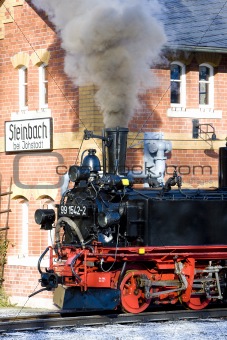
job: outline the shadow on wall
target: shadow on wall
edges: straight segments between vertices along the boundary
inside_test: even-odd
[[[219,159],[219,154],[213,150],[211,149],[208,149],[204,150],[205,155],[209,157],[217,159],[218,157]]]
[[[157,131],[161,129],[163,125],[163,123],[162,119],[159,114],[155,109],[154,110],[150,104],[146,103],[147,99],[145,95],[142,99],[140,95],[140,97],[142,102],[142,107],[136,111],[131,122],[129,124],[129,131],[131,132],[135,131],[136,132],[146,132]]]

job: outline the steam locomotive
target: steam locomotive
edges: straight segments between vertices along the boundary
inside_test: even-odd
[[[38,267],[41,276],[40,281],[43,290],[54,291],[53,302],[62,309],[81,311],[121,309],[129,313],[139,313],[145,311],[149,306],[156,305],[181,303],[187,307],[195,310],[204,308],[213,301],[223,303],[227,298],[227,164],[227,147],[220,148],[219,165],[219,188],[206,190],[192,189],[182,190],[182,178],[174,171],[173,176],[168,179],[164,185],[155,187],[154,181],[150,181],[150,188],[137,189],[133,188],[133,177],[125,172],[128,128],[105,128],[101,137],[86,129],[84,139],[97,138],[102,139],[102,167],[94,149],[86,150],[87,156],[83,153],[80,166],[72,165],[68,173],[71,185],[63,194],[60,202],[57,206],[57,218],[53,209],[38,209],[35,213],[35,221],[45,230],[55,229],[55,244],[47,248],[39,258]],[[42,268],[42,259],[49,253],[50,264],[45,272]]]

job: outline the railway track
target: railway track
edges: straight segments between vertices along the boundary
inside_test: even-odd
[[[169,321],[187,319],[198,319],[221,318],[227,318],[227,308],[215,308],[198,311],[186,310],[156,311],[141,313],[136,315],[132,314],[124,314],[112,313],[108,314],[90,315],[85,314],[72,316],[72,314],[68,313],[63,314],[60,312],[44,314],[12,317],[0,317],[0,335],[3,333],[15,331],[35,331],[45,329],[68,327],[75,327],[96,326],[112,324],[120,324],[158,322],[163,321]]]

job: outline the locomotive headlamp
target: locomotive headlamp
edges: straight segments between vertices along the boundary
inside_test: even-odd
[[[55,211],[52,209],[37,209],[35,212],[35,222],[40,225],[41,225],[41,229],[50,230],[52,229],[52,224],[54,223],[55,219]]]
[[[72,165],[74,166],[70,166],[68,174],[69,174],[69,177],[70,181],[75,182],[77,182],[81,180],[87,180],[90,176],[90,171],[89,167],[80,166]]]
[[[98,224],[99,224],[101,228],[105,228],[111,226],[111,225],[119,223],[120,220],[120,216],[119,212],[115,211],[108,211],[104,212],[100,212],[98,216]]]

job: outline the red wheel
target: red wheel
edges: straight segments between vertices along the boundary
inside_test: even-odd
[[[121,303],[124,310],[124,311],[135,314],[142,312],[149,306],[151,299],[147,299],[145,298],[144,289],[139,287],[138,284],[138,279],[141,275],[141,271],[129,271],[131,272],[127,273],[122,281],[120,286],[121,294]]]
[[[196,310],[200,310],[207,307],[211,299],[209,299],[204,296],[191,296],[189,301],[184,304],[191,309]]]

